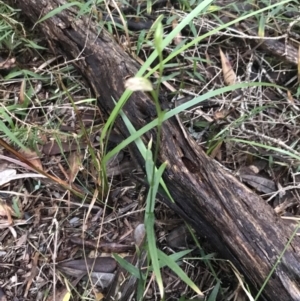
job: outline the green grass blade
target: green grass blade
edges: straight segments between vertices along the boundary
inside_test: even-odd
[[[204,295],[196,285],[185,273],[178,265],[177,263],[170,258],[171,257],[166,255],[166,254],[159,250],[157,250],[160,261],[165,265],[167,265],[174,273],[178,275],[179,278],[183,281],[200,296],[204,297]]]
[[[0,132],[2,132],[13,142],[20,147],[20,148],[25,149],[25,147],[16,137],[6,126],[2,121],[1,119],[0,121]]]
[[[122,267],[128,272],[132,275],[136,277],[138,279],[140,279],[140,273],[139,269],[117,254],[113,254],[113,256],[115,259],[120,265]]]
[[[137,132],[133,126],[130,121],[124,113],[125,112],[120,111],[120,115],[122,118],[127,128],[131,135],[129,138],[132,137],[130,138],[134,137],[134,138],[131,142],[135,141],[136,144],[140,152],[144,159],[146,158],[145,153],[146,155],[146,148],[141,138],[140,139],[141,135],[137,135]],[[166,186],[166,185],[162,179],[160,179],[160,183],[162,187],[166,193],[170,200],[174,202],[174,201]],[[109,152],[104,156],[102,162],[103,160],[104,167],[106,163],[109,160],[111,152]],[[124,147],[120,148],[118,145],[117,148],[121,150]],[[123,145],[122,142],[120,143],[121,147]],[[156,126],[158,124],[157,122]],[[153,128],[155,126],[154,124]]]
[[[181,48],[176,51],[173,51],[162,63],[165,64],[172,59],[182,52],[198,43],[204,39],[228,27],[260,13],[275,7],[283,5],[283,4],[291,2],[291,0],[286,0],[279,2],[264,8],[257,10],[233,20],[214,29],[207,33],[202,35],[197,38],[192,40],[191,42],[186,44]],[[164,48],[168,45],[170,41],[170,37],[174,38],[174,33],[179,33],[178,28],[182,29],[183,28],[188,25],[189,21],[191,21],[194,17],[193,13],[196,9],[198,12],[198,7],[192,11],[188,16],[181,21],[171,33],[167,36],[163,42]],[[154,51],[147,60],[143,66],[137,74],[137,76],[142,76],[147,69],[153,62],[157,56],[157,52]],[[144,76],[147,78],[155,72],[159,68],[159,64],[153,68]],[[206,2],[212,2],[210,1],[203,1],[199,6]],[[193,16],[192,18],[189,17]]]
[[[269,145],[258,143],[253,141],[249,141],[241,139],[233,138],[229,138],[225,140],[228,141],[233,141],[235,142],[247,144],[263,148],[268,150],[272,150],[279,153],[286,155],[299,161],[300,163],[300,156],[290,151],[282,149],[278,147],[274,147]]]
[[[182,258],[191,252],[192,252],[192,249],[188,249],[186,250],[180,251],[172,254],[168,256],[173,260],[176,261]]]
[[[162,299],[163,299],[164,293],[164,288],[162,280],[162,278],[160,270],[160,264],[158,258],[158,251],[159,251],[156,246],[156,238],[154,228],[154,222],[155,218],[154,217],[154,213],[147,213],[146,211],[145,217],[146,223],[145,221],[146,236],[147,234],[148,249],[149,255],[151,259],[152,268],[156,278],[156,281],[158,285],[160,294]]]
[[[172,117],[191,107],[196,105],[210,98],[212,98],[221,94],[229,92],[237,89],[250,87],[257,86],[263,86],[261,85],[267,86],[278,87],[272,84],[262,83],[241,83],[230,86],[223,87],[212,91],[210,91],[183,104],[165,113],[163,121],[167,120]],[[137,131],[134,132],[130,132],[131,136],[124,140],[117,146],[105,155],[105,160],[107,160],[134,141],[135,141],[144,134],[158,125],[158,118],[152,121]],[[128,118],[123,114],[120,116],[124,116],[128,121]],[[122,117],[124,121],[126,120]]]
[[[288,241],[283,250],[279,256],[271,271],[270,272],[261,288],[257,294],[256,298],[255,296],[255,301],[258,300],[258,299],[262,293],[270,278],[275,271],[277,267],[280,263],[282,259],[283,256],[288,248],[291,244],[293,240],[297,235],[298,232],[300,228],[300,223],[298,222],[297,226],[296,226],[294,231]]]
[[[220,290],[220,281],[218,280],[207,300],[208,301],[217,301],[217,297]]]
[[[74,6],[81,7],[82,5],[82,3],[78,2],[70,2],[72,3],[67,3],[54,9],[37,21],[34,26],[58,14],[64,10],[70,7]]]
[[[150,174],[146,176],[151,180],[150,189],[147,196],[146,206],[145,221],[145,226],[147,238],[149,255],[151,259],[152,268],[156,278],[156,281],[158,285],[160,293],[162,300],[164,297],[164,288],[161,274],[160,269],[160,263],[158,259],[158,250],[156,244],[156,238],[154,228],[154,221],[155,219],[154,214],[155,200],[159,184],[163,172],[166,166],[166,164],[161,165],[157,172],[153,169],[154,163],[152,160],[153,163],[151,167],[149,164],[150,170]],[[151,149],[148,149],[148,155],[148,159],[152,159],[152,153],[149,157],[149,151],[151,154]],[[156,176],[151,177],[154,171]]]
[[[192,11],[174,28],[170,34],[168,34],[166,38],[162,41],[161,48],[163,49],[169,45],[173,40],[181,31],[186,25],[187,25],[196,17],[208,6],[214,1],[212,0],[204,0]],[[151,65],[158,55],[158,51],[156,50],[155,50],[146,61],[138,72],[136,76],[142,76]]]
[[[194,18],[201,13],[201,11],[209,5],[213,0],[204,0],[201,4],[196,7],[184,20],[188,20],[185,22],[180,22],[176,27],[163,41],[161,47],[163,50],[174,38],[186,25],[188,23]],[[104,141],[104,138],[117,117],[119,112],[130,96],[133,92],[126,89],[113,110],[110,115],[103,129],[101,134],[100,141]],[[150,56],[137,73],[136,76],[142,76],[145,72],[151,65],[158,55],[157,49]]]

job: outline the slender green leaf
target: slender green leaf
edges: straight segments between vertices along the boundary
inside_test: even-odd
[[[195,17],[206,7],[214,0],[204,0],[179,24],[175,28],[163,41],[161,47],[163,50],[167,46],[182,29]],[[119,112],[130,96],[133,93],[127,89],[125,91],[119,100],[117,104],[111,113],[103,129],[101,134],[100,141],[104,141],[104,138],[107,134],[112,125],[117,117]],[[158,52],[155,50],[143,65],[136,75],[137,76],[142,76],[145,72],[151,65],[158,55]]]
[[[208,92],[185,103],[165,113],[163,121],[165,121],[174,116],[180,113],[185,110],[187,110],[191,107],[201,103],[206,100],[214,97],[223,93],[226,93],[240,88],[244,88],[256,86],[262,86],[262,85],[266,86],[279,87],[273,84],[263,83],[241,83],[230,86],[224,87]],[[144,134],[158,125],[158,119],[155,119],[137,131],[132,131],[130,136],[124,140],[119,144],[112,150],[105,155],[105,159],[106,161],[116,154],[121,150],[127,146],[134,141],[135,141]],[[125,119],[127,119],[127,125],[128,123],[128,118],[122,112],[121,115],[125,123]],[[117,105],[118,107],[119,103],[118,101]]]
[[[13,142],[23,149],[25,149],[25,147],[14,134],[14,133],[11,132],[2,121],[1,119],[0,121],[0,133],[2,132]]]
[[[232,141],[236,142],[243,143],[259,147],[269,150],[272,150],[279,153],[286,155],[295,159],[299,161],[300,163],[300,156],[295,153],[292,152],[278,147],[274,147],[269,145],[261,144],[263,143],[258,143],[253,141],[249,141],[241,139],[232,138],[228,138],[227,141]]]
[[[212,30],[211,31],[196,38],[189,43],[186,44],[177,51],[172,51],[168,57],[164,59],[163,64],[164,64],[171,60],[179,54],[191,47],[195,45],[204,39],[228,27],[246,19],[253,16],[277,6],[280,6],[291,1],[292,0],[283,0],[285,1],[278,2],[274,4],[252,12],[235,19]],[[194,9],[188,16],[184,18],[164,40],[162,46],[163,48],[167,46],[172,40],[192,19],[197,16],[196,12],[199,14],[204,8],[208,6],[212,1],[204,1]],[[148,67],[153,63],[157,56],[157,52],[154,51],[149,57],[137,74],[137,76],[142,76],[146,72]],[[147,78],[155,72],[159,68],[159,64],[154,67],[145,75]]]
[[[217,297],[220,290],[220,281],[218,280],[212,291],[209,296],[208,300],[206,301],[217,301]]]
[[[203,297],[204,295],[196,285],[185,273],[178,265],[175,261],[174,261],[168,256],[166,254],[159,250],[157,250],[159,259],[160,259],[163,264],[168,266],[175,274],[177,274],[180,279],[186,283],[189,287],[195,291],[198,295]]]
[[[152,212],[146,212],[145,215],[145,226],[147,237],[149,255],[151,259],[152,268],[156,278],[156,281],[158,285],[160,294],[160,298],[163,299],[164,297],[164,288],[161,274],[160,270],[160,266],[158,258],[158,251],[159,251],[156,246],[156,241],[154,229],[154,213]]]
[[[40,19],[35,23],[35,25],[40,23],[58,14],[64,10],[70,7],[74,6],[81,7],[82,5],[82,3],[73,1],[75,2],[67,3],[65,3],[65,4],[54,9]]]
[[[118,255],[119,254],[113,254],[113,256],[115,259],[120,265],[122,267],[128,272],[132,275],[136,277],[138,279],[140,279],[140,272],[138,268],[137,268],[126,260]]]

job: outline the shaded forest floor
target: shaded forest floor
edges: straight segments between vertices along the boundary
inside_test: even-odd
[[[139,255],[136,247],[144,238],[143,227],[147,187],[143,172],[137,168],[126,149],[122,151],[107,164],[109,194],[101,190],[100,163],[104,152],[99,140],[105,121],[87,82],[76,69],[76,63],[52,52],[48,43],[21,13],[0,2],[1,13],[4,17],[1,22],[1,71],[0,136],[25,159],[21,161],[12,150],[2,147],[0,151],[0,265],[0,300],[101,300],[115,296],[118,286],[130,276],[118,266],[110,254],[115,253],[125,258]],[[158,95],[165,110],[180,105],[200,95],[237,82],[258,83],[253,86],[235,90],[217,97],[212,97],[191,109],[180,113],[181,120],[198,144],[227,170],[260,195],[288,223],[299,223],[299,164],[300,160],[299,139],[299,82],[300,74],[298,60],[300,14],[292,1],[284,6],[275,6],[256,14],[254,8],[245,2],[232,5],[215,1],[209,10],[193,20],[163,52],[164,58],[177,51],[178,55],[164,64],[163,77],[164,82]],[[205,295],[206,300],[248,300],[241,286],[241,278],[230,263],[220,259],[210,245],[208,237],[196,237],[179,217],[159,201],[155,209],[155,230],[158,248],[169,254],[180,254],[176,262]],[[79,9],[79,14],[88,14],[113,34],[117,42],[142,65],[155,47],[151,26],[159,15],[164,15],[163,25],[166,36],[197,3],[169,3],[162,1],[153,4],[151,12],[144,2],[134,7],[119,3],[117,7],[94,4],[90,1]],[[203,300],[169,268],[164,267],[162,271],[166,300]],[[145,281],[144,299],[160,300],[156,282],[150,270]],[[91,193],[93,202],[88,203],[65,190],[60,181],[75,185],[78,190]],[[108,150],[120,143],[119,133],[113,132],[106,146]],[[187,49],[181,48],[199,36],[216,31]],[[25,162],[29,162],[37,168],[51,175],[52,180],[37,173]],[[127,28],[124,28],[117,9],[121,9],[128,19]],[[249,14],[245,20],[231,25],[226,25],[234,19]],[[154,86],[159,82],[154,75],[151,79]],[[102,256],[101,261],[91,259]]]

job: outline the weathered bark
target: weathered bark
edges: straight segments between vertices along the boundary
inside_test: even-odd
[[[164,123],[159,154],[159,162],[168,161],[168,166],[163,177],[176,203],[172,205],[173,209],[189,222],[200,235],[205,235],[222,256],[232,261],[235,266],[245,275],[255,288],[259,289],[279,257],[293,232],[292,228],[284,223],[264,201],[205,155],[201,148],[190,138],[185,136],[176,119],[172,118]],[[98,100],[99,106],[103,112],[110,113],[114,107],[113,99],[118,100],[124,90],[124,79],[136,74],[139,67],[137,63],[131,59],[104,29],[100,30],[95,23],[89,21],[84,17],[76,18],[76,11],[70,8],[38,25],[40,29],[47,37],[51,43],[51,48],[71,59],[76,59],[75,64],[90,84]],[[300,241],[297,236],[288,248],[264,290],[264,297],[269,300],[300,300]],[[156,112],[153,103],[145,93],[134,93],[130,98],[125,106],[124,111],[137,130],[156,117]],[[58,6],[63,4],[63,0],[22,0],[15,3],[33,22]],[[117,119],[116,125],[125,138],[129,134],[121,119]],[[133,144],[129,147],[141,166],[144,162]],[[144,141],[149,141],[150,135],[156,135],[154,130],[144,135]],[[197,167],[197,171],[189,168],[189,158]]]

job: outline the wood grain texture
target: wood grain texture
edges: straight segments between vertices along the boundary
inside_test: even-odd
[[[288,241],[293,231],[291,227],[285,224],[263,200],[204,154],[201,148],[187,135],[187,139],[175,117],[164,123],[159,158],[160,162],[168,161],[168,166],[164,175],[164,179],[176,203],[169,205],[180,215],[189,222],[200,235],[206,236],[221,256],[230,260],[253,285],[253,295],[258,290],[273,267]],[[93,90],[101,110],[108,115],[115,108],[112,99],[118,100],[124,90],[124,79],[135,74],[140,66],[127,54],[123,50],[104,29],[99,30],[98,25],[83,17],[76,19],[76,9],[70,8],[38,25],[39,29],[44,33],[56,54],[62,54],[74,62]],[[274,274],[269,281],[264,291],[264,299],[269,300],[300,300],[300,241],[298,236],[288,248]],[[130,98],[123,110],[137,130],[157,116],[152,100],[145,94],[136,91]],[[20,8],[23,12],[33,23],[53,9],[65,3],[61,0],[22,0],[10,5]],[[198,172],[190,172],[183,161],[182,157],[192,160],[199,168]],[[134,145],[129,145],[132,154],[143,167],[144,162]],[[116,125],[125,138],[129,135],[121,119],[117,119]],[[144,135],[143,139],[147,143],[151,135],[155,137],[155,129]]]

